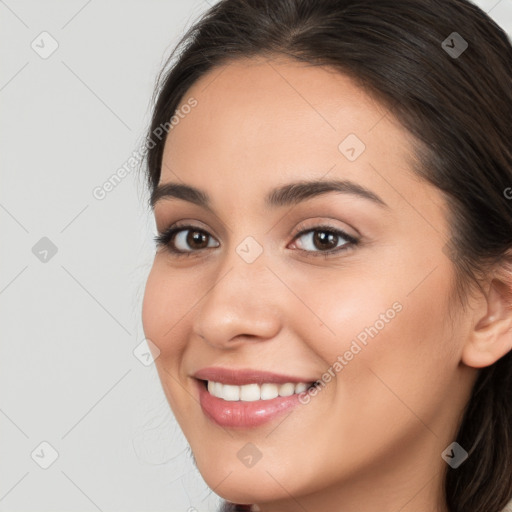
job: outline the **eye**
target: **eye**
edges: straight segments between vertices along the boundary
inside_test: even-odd
[[[158,247],[163,246],[175,257],[198,255],[204,249],[220,247],[220,244],[208,232],[196,226],[188,225],[178,226],[174,224],[154,238]],[[308,253],[312,256],[326,256],[346,250],[360,241],[341,230],[328,226],[316,226],[300,231],[294,238],[292,244],[302,251]]]
[[[172,253],[178,256],[188,256],[203,249],[220,246],[213,237],[204,230],[194,226],[179,226],[173,225],[165,231],[154,238],[157,246],[164,246]]]
[[[329,226],[316,226],[316,227],[301,231],[294,237],[294,244],[299,246],[299,249],[307,252],[311,252],[313,256],[324,255],[341,252],[358,243],[357,239],[349,235],[343,231]]]

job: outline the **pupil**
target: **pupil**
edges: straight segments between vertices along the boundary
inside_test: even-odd
[[[314,237],[314,242],[317,247],[321,249],[326,249],[335,248],[337,244],[337,236],[336,234],[324,231],[316,231]]]
[[[187,242],[190,246],[195,247],[202,248],[207,246],[207,235],[204,233],[197,231],[189,231],[189,235],[187,237]]]

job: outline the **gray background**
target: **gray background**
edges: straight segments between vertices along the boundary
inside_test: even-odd
[[[1,164],[0,217],[2,232],[0,279],[0,512],[33,511],[165,511],[176,512],[216,510],[217,502],[194,467],[186,443],[166,403],[155,368],[144,359],[145,344],[140,316],[145,280],[152,262],[154,223],[145,206],[146,190],[135,169],[100,201],[93,196],[93,190],[104,183],[140,147],[149,118],[154,81],[166,55],[193,20],[210,5],[205,1],[80,0],[54,1],[0,0],[0,39]],[[481,0],[476,2],[512,35],[512,0]],[[52,463],[52,449],[41,442],[49,443],[59,456],[46,470],[40,467]],[[56,51],[45,59],[52,45],[58,43]]]

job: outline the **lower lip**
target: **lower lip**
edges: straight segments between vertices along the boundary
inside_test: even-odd
[[[261,400],[249,402],[241,401],[227,401],[216,397],[210,394],[207,390],[204,381],[196,380],[199,387],[199,401],[204,414],[220,426],[228,428],[247,428],[256,427],[268,422],[292,408],[300,404],[299,395],[295,394],[285,397],[278,397],[268,400]]]

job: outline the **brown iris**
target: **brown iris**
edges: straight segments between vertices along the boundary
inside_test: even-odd
[[[186,241],[190,248],[199,249],[206,248],[208,245],[208,235],[202,231],[194,230],[189,230]]]
[[[313,242],[316,247],[320,249],[327,249],[327,250],[335,248],[337,244],[338,235],[334,233],[326,231],[315,231],[313,237]]]

